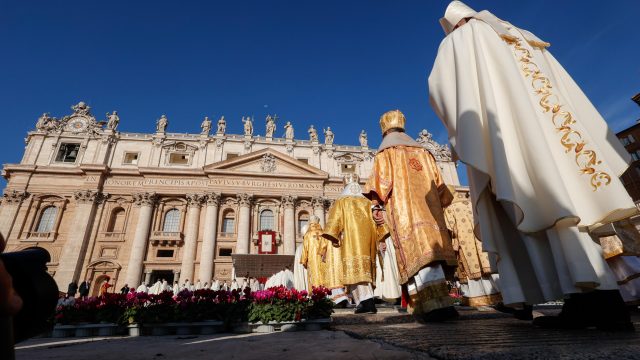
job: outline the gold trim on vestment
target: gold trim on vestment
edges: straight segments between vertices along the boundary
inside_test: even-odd
[[[597,168],[602,162],[595,150],[590,149],[581,132],[572,127],[578,121],[571,112],[562,109],[563,105],[557,96],[552,91],[551,81],[534,62],[530,51],[522,46],[522,40],[516,37],[503,35],[502,38],[513,47],[515,55],[521,65],[521,69],[525,78],[531,78],[531,86],[539,99],[539,104],[544,113],[551,113],[551,121],[556,130],[561,134],[560,143],[565,149],[565,153],[573,153],[575,162],[581,174],[589,176],[591,186],[595,192],[601,187],[609,185],[613,178],[606,172]]]
[[[450,297],[448,287],[445,281],[427,286],[414,294],[409,294],[410,302],[410,307],[407,308],[412,314],[417,315],[425,314],[433,310],[453,306],[453,299]]]
[[[502,302],[502,297],[501,293],[494,294],[472,297],[464,297],[464,302],[468,303],[469,306],[474,307],[494,305],[498,303]]]

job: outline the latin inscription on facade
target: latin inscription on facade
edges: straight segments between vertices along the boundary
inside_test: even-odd
[[[123,187],[165,186],[194,187],[224,186],[243,187],[250,187],[278,189],[296,189],[319,190],[323,190],[323,185],[319,183],[302,183],[281,181],[261,180],[233,179],[181,179],[169,178],[165,179],[159,178],[151,179],[133,179],[129,180],[123,179],[107,179],[104,186]]]

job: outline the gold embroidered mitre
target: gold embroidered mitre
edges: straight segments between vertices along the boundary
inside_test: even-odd
[[[385,113],[380,117],[380,123],[381,129],[383,134],[389,130],[393,128],[399,128],[404,130],[405,126],[406,119],[402,112],[398,110],[393,110]]]

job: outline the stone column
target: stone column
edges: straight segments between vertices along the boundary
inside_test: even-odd
[[[287,255],[295,255],[295,214],[294,210],[297,197],[290,195],[286,195],[282,197],[282,204],[284,208],[284,227],[283,232],[284,254]]]
[[[18,211],[23,200],[28,197],[28,193],[23,191],[10,190],[6,190],[2,197],[2,206],[0,209],[0,233],[4,238],[7,241],[16,218]]]
[[[181,283],[189,279],[192,283],[196,283],[193,277],[194,271],[194,264],[196,255],[198,234],[199,230],[199,224],[201,207],[204,197],[198,194],[187,194],[186,196],[188,204],[187,220],[184,238],[185,238],[180,275],[180,281]]]
[[[324,229],[325,223],[325,212],[324,207],[325,199],[322,197],[313,197],[312,200],[313,211],[314,215],[318,217],[320,219],[320,223]]]
[[[55,279],[60,289],[66,289],[69,283],[78,280],[81,269],[83,265],[83,261],[96,210],[96,204],[106,197],[97,191],[87,190],[73,192],[76,205],[74,211],[74,216],[72,222],[72,231],[70,231],[67,239],[61,251],[58,268],[55,274]]]
[[[140,282],[142,273],[144,259],[146,252],[150,227],[153,214],[153,209],[158,197],[154,193],[134,193],[133,198],[135,205],[140,207],[136,229],[131,249],[126,276],[125,282],[129,284],[136,284]],[[145,281],[147,281],[146,277],[150,278],[150,274],[145,277]]]
[[[220,197],[221,197],[219,193],[207,193],[204,234],[200,263],[199,278],[203,281],[209,282],[213,276],[213,264],[215,251],[215,247],[217,235],[217,222]]]
[[[238,205],[239,210],[238,213],[238,220],[236,252],[238,254],[249,254],[250,236],[250,209],[253,198],[251,194],[242,193],[237,195]]]
[[[152,285],[154,284],[150,284],[151,280],[152,271],[151,270],[147,270],[143,273],[145,274],[144,283],[147,285]],[[136,286],[138,285],[133,285]],[[131,284],[130,286],[132,286]]]

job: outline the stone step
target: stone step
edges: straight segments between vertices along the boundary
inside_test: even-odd
[[[406,313],[406,309],[402,309],[401,307],[384,307],[376,306],[378,313],[390,314],[405,313]],[[347,307],[345,308],[338,308],[334,309],[334,313],[337,314],[353,314],[355,307]]]
[[[397,307],[378,307],[378,314],[353,314],[354,308],[334,309],[334,313],[331,317],[331,326],[374,324],[395,324],[410,323],[415,321],[414,317],[404,309]],[[459,320],[492,319],[511,318],[512,315],[499,312],[491,308],[482,308],[481,310],[471,307],[464,307],[458,306],[456,308],[460,315]]]
[[[413,316],[407,313],[388,313],[366,314],[355,314],[349,313],[333,314],[331,318],[331,326],[345,325],[378,324],[394,324],[409,323],[414,321]]]

